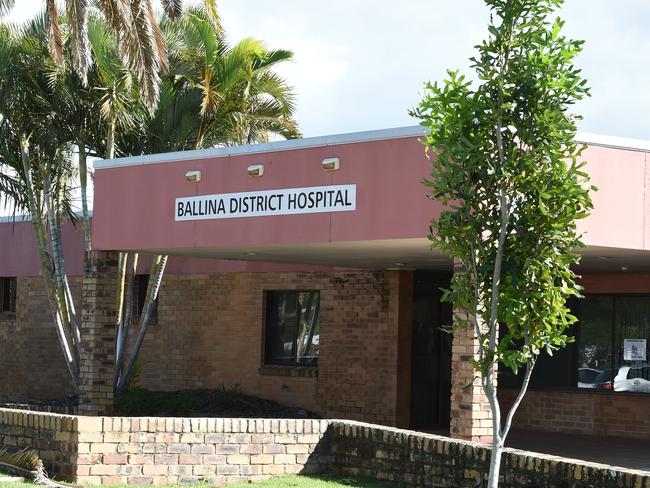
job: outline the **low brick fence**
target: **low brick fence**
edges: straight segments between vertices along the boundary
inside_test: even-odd
[[[88,418],[57,414],[0,408],[0,447],[8,447],[18,450],[28,448],[37,450],[48,471],[63,479],[72,480],[76,478],[76,473],[78,446],[78,432],[85,429]]]
[[[132,484],[191,483],[203,481],[213,484],[222,484],[235,481],[257,480],[279,475],[303,473],[324,473],[330,470],[329,447],[324,439],[328,429],[327,421],[311,420],[292,420],[205,418],[152,418],[86,417],[92,419],[78,435],[77,480],[84,483],[99,484],[128,483]]]
[[[350,421],[199,418],[134,418],[74,416],[6,409],[0,409],[0,446],[36,449],[51,473],[62,479],[88,484],[136,483],[144,484],[208,482],[214,484],[248,480],[252,481],[287,474],[326,473],[339,475],[367,477],[421,487],[475,488],[480,486],[488,468],[490,449],[484,445],[438,436]],[[650,472],[636,471],[507,449],[504,458],[502,488],[650,488]]]
[[[330,472],[331,468],[328,421],[318,420],[199,418],[135,418],[72,416],[18,410],[0,409],[0,446],[10,446],[17,449],[33,448],[38,451],[48,470],[59,478],[86,484],[108,484],[127,483],[132,484],[191,483],[201,481],[218,484],[236,481],[257,480],[286,474]]]
[[[482,481],[489,469],[490,448],[481,444],[439,436],[349,421],[333,421],[330,426],[332,442],[333,472],[340,475],[368,477],[420,487],[476,488],[486,486]],[[622,469],[604,465],[510,449],[506,449],[503,458],[501,488],[650,488],[650,472]]]

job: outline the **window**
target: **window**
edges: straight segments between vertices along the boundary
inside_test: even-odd
[[[318,291],[268,291],[266,295],[266,312],[265,363],[271,365],[296,365],[317,366],[319,351],[319,339],[320,325],[319,321],[320,295]]]
[[[605,391],[646,393],[650,393],[650,296],[610,295],[589,295],[570,304],[571,310],[578,319],[578,323],[569,330],[567,334],[575,336],[575,342],[568,345],[566,349],[557,351],[553,357],[541,354],[531,379],[531,387],[567,387]],[[516,378],[505,367],[499,381],[503,386],[517,386],[521,384],[521,374]]]
[[[17,279],[14,277],[0,277],[0,312],[16,313],[16,297]]]
[[[580,343],[578,354],[578,366],[580,370],[593,369],[595,376],[591,381],[578,381],[578,388],[600,389],[629,392],[650,393],[650,361],[648,344],[650,343],[650,296],[618,296],[596,295],[588,297],[581,306],[581,311],[592,305],[601,312],[596,317],[593,312],[588,316],[589,320],[581,320]]]
[[[149,274],[140,274],[135,276],[135,284],[134,289],[137,302],[136,317],[136,321],[140,317],[144,308],[149,281]],[[154,302],[154,306],[151,317],[151,321],[157,319],[158,296]]]

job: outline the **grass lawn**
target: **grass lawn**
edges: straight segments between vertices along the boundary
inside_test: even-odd
[[[389,485],[375,481],[319,477],[295,476],[277,478],[252,484],[248,483],[240,483],[225,485],[229,488],[304,488],[387,488],[396,486],[394,485]],[[4,483],[0,481],[0,488],[34,488],[38,486],[31,483],[15,483],[17,482]],[[205,484],[196,484],[192,485],[172,485],[158,488],[175,488],[179,486],[203,488],[209,486]],[[119,488],[126,487],[127,485],[113,485],[113,488]],[[3,474],[0,471],[0,478]],[[106,484],[101,487],[106,488]],[[134,485],[128,485],[130,487]]]

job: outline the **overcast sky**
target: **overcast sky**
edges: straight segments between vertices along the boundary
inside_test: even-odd
[[[220,5],[224,25],[233,41],[250,35],[262,39],[271,47],[293,49],[296,61],[280,70],[296,89],[298,96],[297,118],[305,136],[357,131],[416,124],[406,112],[419,100],[424,80],[441,80],[447,68],[459,68],[466,72],[474,45],[486,36],[487,13],[482,0],[330,0],[318,2],[311,0],[221,0]],[[650,72],[647,59],[650,55],[650,0],[569,0],[561,13],[567,22],[566,30],[572,36],[586,40],[585,51],[577,62],[590,82],[593,96],[575,108],[584,118],[580,128],[585,131],[629,137],[650,139]],[[19,20],[30,16],[44,4],[44,0],[18,0],[12,19]]]

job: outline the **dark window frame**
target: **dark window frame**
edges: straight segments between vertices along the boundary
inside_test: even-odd
[[[618,391],[594,388],[579,388],[577,385],[578,381],[579,359],[579,346],[581,338],[581,328],[579,322],[580,318],[577,314],[577,311],[572,309],[570,312],[578,317],[577,327],[573,330],[569,327],[568,332],[569,336],[573,335],[575,342],[567,345],[570,350],[570,368],[567,374],[572,376],[573,386],[541,386],[531,383],[527,389],[537,391],[563,391],[588,394],[600,394],[610,396],[614,395],[633,396],[641,396],[648,397],[650,394],[642,392]],[[650,293],[626,293],[596,292],[594,293],[584,293],[584,298],[574,299],[576,304],[584,303],[586,298],[593,296],[597,296],[612,297],[611,336],[612,352],[610,363],[613,372],[619,369],[615,364],[618,352],[614,351],[616,343],[616,327],[617,299],[638,297],[650,299]],[[513,381],[512,374],[508,367],[509,377],[506,384],[502,386],[505,388],[520,388],[523,376],[523,371],[520,371]]]
[[[16,314],[17,290],[17,277],[0,277],[0,313],[11,315]]]
[[[307,362],[298,362],[298,357],[294,353],[290,361],[285,361],[273,359],[272,342],[270,335],[274,332],[270,316],[272,312],[270,308],[272,301],[271,295],[278,293],[290,293],[295,295],[296,305],[301,293],[317,293],[317,300],[318,314],[317,321],[320,322],[320,310],[321,290],[317,289],[303,288],[298,289],[272,289],[264,290],[263,301],[262,355],[261,360],[261,364],[262,368],[299,368],[318,369],[319,357]],[[298,321],[300,320],[300,316],[297,312],[296,317],[295,333],[293,335],[294,351],[297,351],[297,343],[299,332]]]

